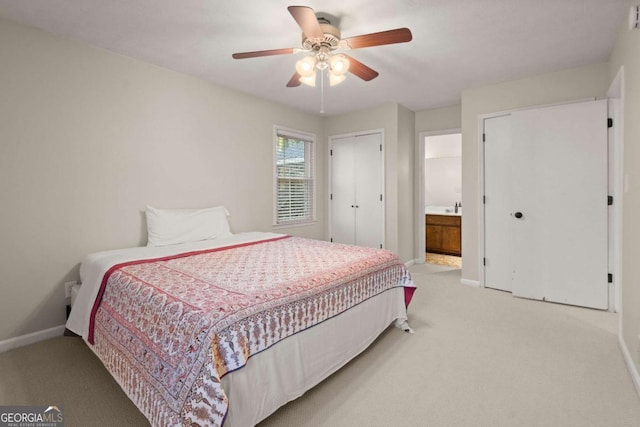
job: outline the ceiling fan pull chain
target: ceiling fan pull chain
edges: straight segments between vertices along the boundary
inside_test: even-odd
[[[323,114],[324,114],[324,70],[321,70],[320,74],[321,76],[321,100],[320,113]]]

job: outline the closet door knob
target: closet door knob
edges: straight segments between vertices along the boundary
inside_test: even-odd
[[[517,219],[521,219],[523,216],[524,215],[520,212],[516,212],[514,215]]]

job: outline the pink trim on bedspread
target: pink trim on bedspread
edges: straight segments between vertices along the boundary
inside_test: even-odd
[[[243,366],[251,356],[268,348],[280,340],[313,326],[389,289],[405,286],[405,304],[409,302],[415,288],[403,263],[391,252],[292,237],[287,237],[152,260],[138,261],[112,267],[105,276],[100,302],[96,302],[93,335],[96,353],[129,396],[154,426],[178,425],[201,426],[221,426],[229,403],[220,382],[224,375]]]
[[[404,287],[405,307],[409,308],[408,307],[413,297],[414,293],[416,289],[415,286],[409,287],[410,286],[406,286]]]

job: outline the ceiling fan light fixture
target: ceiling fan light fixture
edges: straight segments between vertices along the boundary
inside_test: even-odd
[[[315,87],[316,85],[316,72],[312,70],[312,71],[310,75],[305,76],[301,76],[299,79],[300,82],[306,85],[311,87]]]
[[[338,75],[330,71],[329,76],[330,86],[334,86],[342,82],[347,78],[344,74]]]
[[[348,72],[350,64],[348,59],[344,55],[338,54],[331,56],[330,63],[332,73],[338,76],[342,76]]]
[[[296,71],[303,77],[309,77],[313,75],[315,82],[315,68],[316,64],[315,60],[313,56],[308,56],[296,62]]]

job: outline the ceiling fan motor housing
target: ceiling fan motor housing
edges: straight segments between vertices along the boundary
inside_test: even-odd
[[[339,44],[341,35],[339,29],[329,23],[325,20],[321,20],[319,24],[324,34],[324,38],[309,38],[303,32],[302,37],[302,45],[304,49],[313,50],[318,50],[324,47],[332,50],[337,48]]]

